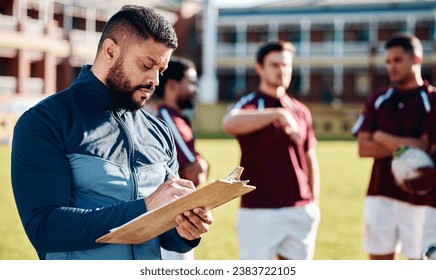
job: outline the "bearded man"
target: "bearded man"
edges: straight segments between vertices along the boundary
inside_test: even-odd
[[[128,4],[111,17],[104,28],[93,65],[85,65],[70,87],[47,98],[23,114],[15,126],[12,148],[12,184],[17,207],[25,230],[40,259],[161,259],[160,248],[181,253],[191,250],[199,244],[201,235],[207,231],[212,219],[210,212],[198,208],[182,213],[175,218],[176,227],[142,244],[99,244],[95,240],[136,217],[159,207],[174,199],[194,191],[195,187],[191,181],[175,178],[170,174],[177,174],[178,166],[174,141],[169,129],[165,123],[141,109],[152,95],[155,88],[159,83],[159,77],[166,69],[172,53],[177,46],[177,37],[171,24],[152,9]]]

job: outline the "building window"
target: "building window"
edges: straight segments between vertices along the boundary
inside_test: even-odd
[[[283,25],[279,27],[279,32],[278,36],[279,40],[288,41],[292,42],[293,43],[299,43],[301,40],[301,32],[299,28],[299,26],[289,25]]]
[[[383,42],[387,40],[394,34],[405,31],[406,29],[406,23],[404,22],[391,22],[387,23],[380,23],[379,25],[378,36],[378,40]]]
[[[2,3],[0,5],[0,14],[13,16],[13,1],[2,1]],[[5,2],[7,3],[4,3]]]
[[[97,20],[96,21],[96,32],[103,32],[104,27],[106,23],[105,21]]]
[[[221,43],[236,43],[236,34],[234,26],[229,28],[221,28],[218,32],[218,41]]]
[[[418,21],[416,25],[416,29],[415,34],[420,40],[432,40],[434,27],[434,21],[428,21]]]
[[[73,19],[73,29],[80,30],[86,30],[86,19],[84,18],[82,18],[74,16]]]
[[[356,25],[352,24],[354,25],[347,25],[345,29],[345,39],[344,37],[345,42],[368,42],[369,40],[369,30],[368,26],[362,25]]]
[[[54,19],[57,23],[57,26],[61,28],[65,27],[64,26],[64,18],[62,14],[56,13],[54,15]]]
[[[264,42],[268,40],[268,28],[269,27],[261,25],[263,26],[248,26],[247,31],[247,42],[251,43],[255,43]]]
[[[334,38],[334,26],[331,24],[315,24],[312,26],[311,33],[311,42],[320,43],[329,42],[333,42]]]
[[[29,17],[33,19],[39,19],[39,11],[37,9],[33,8],[29,8],[27,11],[28,18]]]

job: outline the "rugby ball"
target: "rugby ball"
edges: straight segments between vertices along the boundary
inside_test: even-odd
[[[421,173],[416,169],[428,167],[430,168],[434,167],[433,159],[424,151],[418,148],[411,146],[400,146],[394,151],[393,156],[391,167],[392,172],[395,180],[398,185],[402,187],[404,186],[404,179],[412,179],[418,177]]]

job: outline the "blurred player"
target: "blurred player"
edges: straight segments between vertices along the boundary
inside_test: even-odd
[[[429,151],[428,133],[430,129],[428,116],[435,104],[436,96],[432,86],[421,78],[421,68],[423,53],[421,42],[417,37],[411,35],[397,34],[388,40],[385,45],[385,60],[387,72],[391,83],[389,87],[377,90],[366,101],[364,111],[352,131],[357,137],[360,157],[368,157],[375,158],[368,190],[364,205],[364,249],[369,253],[370,259],[395,259],[397,253],[402,252],[408,259],[421,259],[423,228],[425,209],[425,205],[432,205],[428,195],[419,195],[405,191],[397,185],[391,172],[392,153],[399,145],[411,145]]]
[[[160,79],[160,84],[156,89],[155,96],[160,99],[158,107],[157,116],[163,119],[168,125],[174,137],[177,151],[177,159],[179,163],[179,173],[182,178],[190,180],[197,186],[205,183],[208,176],[208,164],[202,157],[199,152],[195,150],[195,140],[190,121],[187,117],[183,115],[183,111],[189,109],[194,109],[197,87],[197,74],[195,66],[193,62],[184,58],[176,57],[172,57],[165,72]],[[184,254],[162,250],[162,259],[182,260],[194,259],[194,249]]]
[[[245,168],[241,178],[248,180],[258,189],[241,197],[241,208],[239,209],[237,225],[241,259],[309,259],[313,258],[320,215],[318,205],[320,183],[318,162],[316,154],[316,140],[313,128],[311,114],[308,108],[296,99],[289,96],[286,91],[290,85],[292,74],[294,47],[290,42],[271,42],[261,46],[257,53],[255,69],[260,78],[259,89],[242,97],[229,111],[223,119],[224,131],[229,134],[235,135],[240,145],[242,155],[240,165]]]

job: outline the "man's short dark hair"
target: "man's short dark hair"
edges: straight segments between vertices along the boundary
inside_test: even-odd
[[[385,44],[385,50],[389,50],[387,49],[398,46],[402,47],[406,53],[422,58],[423,56],[423,50],[421,42],[417,37],[413,35],[407,34],[398,33],[391,37]]]
[[[156,87],[154,94],[157,98],[163,98],[164,94],[164,90],[168,80],[172,80],[181,81],[185,76],[186,71],[189,69],[196,69],[195,64],[190,60],[185,58],[173,56],[170,60],[167,68],[159,80],[159,86]]]
[[[262,65],[266,56],[271,52],[276,51],[280,52],[283,51],[290,51],[293,55],[295,52],[295,47],[291,42],[281,41],[274,41],[272,42],[268,42],[262,45],[261,46],[257,52],[256,58],[256,62]]]
[[[176,33],[169,21],[159,14],[152,8],[134,5],[125,5],[117,13],[112,16],[106,24],[99,42],[98,48],[100,49],[104,40],[108,38],[112,39],[118,44],[144,41],[151,38],[157,42],[165,44],[168,47],[172,49],[176,49],[178,45]]]

